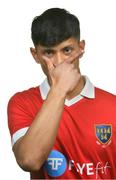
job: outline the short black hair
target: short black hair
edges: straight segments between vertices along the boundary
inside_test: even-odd
[[[40,16],[36,16],[33,21],[32,23],[31,30],[31,37],[33,42],[35,46],[41,44],[39,45],[48,46],[53,46],[58,44],[71,37],[77,38],[77,40],[80,40],[80,24],[78,19],[75,15],[71,14],[67,11],[65,9],[57,8],[51,8],[42,13]]]

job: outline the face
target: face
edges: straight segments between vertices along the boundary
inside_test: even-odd
[[[40,63],[43,70],[46,75],[49,76],[47,67],[45,61],[44,62],[45,57],[49,58],[52,62],[55,65],[53,66],[57,66],[61,63],[65,61],[75,54],[75,53],[79,53],[79,52],[84,50],[85,44],[84,40],[79,42],[78,43],[77,39],[73,38],[69,38],[68,40],[64,41],[57,45],[52,47],[47,47],[40,45],[39,45],[35,48],[30,48],[32,55],[38,64],[39,63]],[[78,58],[73,61],[73,64],[74,62],[76,68],[79,69],[79,58]]]

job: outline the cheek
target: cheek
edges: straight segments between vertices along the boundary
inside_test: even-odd
[[[77,69],[79,66],[79,59],[75,59],[74,64]]]
[[[48,76],[49,72],[48,74],[48,69],[46,63],[44,62],[45,63],[40,63],[41,65],[42,71],[43,69],[44,74]]]
[[[41,64],[41,67],[44,73],[46,74],[48,70],[46,66]]]

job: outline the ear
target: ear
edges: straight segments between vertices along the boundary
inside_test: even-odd
[[[37,63],[40,63],[39,59],[36,48],[32,48],[31,46],[30,51],[33,57]]]
[[[85,47],[85,40],[81,40],[79,43],[79,45],[80,51],[84,51]]]

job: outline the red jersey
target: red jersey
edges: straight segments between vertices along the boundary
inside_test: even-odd
[[[53,147],[51,152],[43,166],[40,172],[31,173],[31,179],[38,179],[42,178],[49,179],[116,179],[116,158],[115,160],[116,151],[116,96],[98,88],[94,87],[86,76],[86,83],[84,88],[80,94],[76,97],[71,100],[66,100],[56,139]],[[8,122],[13,144],[21,137],[25,134],[27,130],[35,118],[36,114],[38,113],[46,97],[49,90],[49,86],[44,84],[39,87],[32,88],[26,91],[20,92],[14,95],[9,102],[8,109]]]

